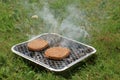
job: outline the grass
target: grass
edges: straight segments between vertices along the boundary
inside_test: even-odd
[[[45,1],[49,3],[50,8],[56,11],[57,12],[53,12],[56,16],[54,17],[61,16],[58,20],[62,20],[67,14],[65,10],[65,7],[70,4],[75,4],[77,5],[79,9],[84,9],[86,15],[88,19],[91,24],[91,30],[90,28],[89,32],[91,35],[91,39],[89,44],[93,46],[97,49],[96,55],[91,56],[90,58],[83,61],[78,64],[78,66],[70,70],[63,74],[54,73],[46,70],[43,68],[36,66],[32,66],[30,62],[25,60],[11,52],[11,48],[14,44],[19,43],[23,41],[28,40],[28,36],[25,34],[32,34],[30,31],[31,25],[33,29],[35,24],[37,26],[41,26],[39,30],[45,26],[44,22],[41,20],[39,20],[39,23],[35,23],[35,21],[30,19],[30,16],[28,16],[28,13],[31,13],[33,9],[30,10],[23,7],[22,2],[24,2],[24,0],[19,1],[15,0],[14,1],[10,0],[0,0],[0,51],[0,80],[62,80],[113,80],[119,80],[120,78],[120,70],[119,72],[120,66],[120,11],[119,7],[120,5],[119,0],[67,0],[54,0],[46,1],[48,0]],[[29,0],[29,4],[35,3],[35,5],[39,6],[40,10],[42,8],[43,4],[42,4],[44,0],[39,0],[41,1],[35,0]],[[29,7],[32,5],[28,5]],[[27,25],[25,24],[28,23]],[[34,33],[37,34],[39,33]]]

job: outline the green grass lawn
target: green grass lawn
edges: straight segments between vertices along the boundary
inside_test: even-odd
[[[17,0],[0,0],[0,80],[120,80],[120,1],[118,0],[26,0],[27,4],[26,5],[24,0],[20,0],[20,2]],[[11,47],[15,44],[25,41],[29,39],[29,35],[37,35],[41,33],[42,33],[43,29],[45,26],[45,24],[42,19],[35,20],[31,20],[31,15],[35,13],[35,10],[42,9],[43,5],[45,1],[49,4],[50,9],[52,9],[55,16],[58,20],[60,22],[63,20],[68,13],[66,11],[65,7],[72,4],[77,5],[77,6],[79,10],[83,10],[87,18],[91,25],[89,31],[89,35],[90,33],[91,37],[88,44],[89,44],[97,49],[97,50],[96,54],[85,60],[81,62],[74,68],[67,71],[63,73],[57,73],[51,72],[45,69],[38,66],[33,65],[31,62],[27,61],[20,57],[16,55],[11,51]],[[31,29],[33,29],[32,33]]]

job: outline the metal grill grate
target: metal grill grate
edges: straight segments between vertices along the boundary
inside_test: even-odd
[[[47,48],[38,52],[33,51],[29,51],[27,47],[27,44],[29,41],[22,43],[16,45],[12,47],[12,51],[19,55],[32,61],[51,70],[54,71],[62,71],[68,68],[78,62],[87,57],[87,56],[92,54],[95,53],[96,50],[92,47],[79,42],[68,39],[57,34],[49,33],[48,34],[44,34],[36,37],[36,38],[40,38],[45,40],[48,41],[48,42],[50,46],[48,48],[51,47],[57,46],[66,47],[70,49],[71,51],[70,55],[67,57],[61,60],[52,60],[44,57],[44,53]]]

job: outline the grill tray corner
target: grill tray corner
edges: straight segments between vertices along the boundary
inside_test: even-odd
[[[58,72],[63,71],[67,69],[77,63],[81,61],[91,55],[95,53],[96,51],[96,49],[91,46],[84,44],[74,40],[69,39],[58,34],[54,33],[45,33],[40,35],[39,35],[32,39],[25,42],[20,43],[15,45],[11,48],[12,51],[18,55],[35,63],[48,69],[52,71]],[[48,59],[44,57],[44,53],[46,49],[43,50],[38,52],[33,51],[29,51],[27,47],[27,43],[32,40],[39,38],[46,40],[47,42],[48,40],[48,42],[51,48],[52,47],[58,46],[65,47],[66,47],[70,49],[71,51],[70,55],[67,57],[61,60],[56,60],[58,61],[54,60]]]

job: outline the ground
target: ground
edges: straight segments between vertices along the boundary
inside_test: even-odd
[[[13,0],[0,0],[0,52],[0,80],[119,80],[120,78],[120,26],[120,4],[119,0],[67,0],[20,0],[20,2],[17,0],[11,1]],[[45,25],[44,21],[41,18],[37,23],[36,20],[31,20],[32,11],[39,10],[37,9],[42,9],[43,5],[45,2],[49,4],[49,8],[53,10],[53,12],[52,12],[58,20],[59,22],[63,20],[68,13],[67,13],[65,9],[67,5],[77,5],[78,10],[83,10],[90,24],[90,29],[89,27],[88,31],[90,35],[90,38],[87,44],[88,44],[96,48],[97,51],[96,54],[85,60],[79,63],[76,67],[61,74],[62,73],[57,73],[51,72],[39,66],[33,65],[31,62],[27,61],[20,57],[16,55],[11,51],[11,47],[15,44],[28,40],[29,34],[32,35],[31,29],[30,31],[31,26],[41,26],[39,28],[37,27],[32,27],[33,29],[34,30],[40,30],[39,35],[41,32],[42,34],[42,30]],[[39,32],[37,31],[36,31],[35,35],[39,34],[36,32]]]

